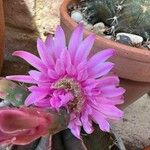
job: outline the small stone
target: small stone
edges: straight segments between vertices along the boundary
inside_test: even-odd
[[[92,24],[88,24],[84,27],[88,30],[93,30],[93,25]]]
[[[107,39],[112,39],[114,38],[110,35],[103,36]]]
[[[87,21],[83,20],[79,22],[82,23],[83,23],[84,27],[88,30],[92,30],[93,29],[93,25],[88,23]]]
[[[78,23],[82,21],[83,20],[83,16],[81,12],[82,11],[76,10],[74,10],[73,12],[72,10],[71,17],[74,21]]]
[[[120,41],[118,42],[125,44],[137,45],[141,45],[143,41],[143,37],[142,37],[138,35],[127,33],[118,33],[116,36],[116,41]]]
[[[102,22],[98,22],[100,23],[96,23],[93,27],[93,31],[98,34],[101,35],[103,35],[104,31],[105,33],[106,28],[104,23]]]
[[[116,41],[118,41],[120,43],[128,45],[131,45],[132,41],[131,40],[128,36],[124,35],[119,35],[121,36],[117,36]]]
[[[150,51],[150,44],[147,45],[147,46]]]

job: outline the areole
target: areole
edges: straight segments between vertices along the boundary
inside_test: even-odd
[[[121,44],[107,39],[101,36],[96,36],[94,47],[93,47],[91,55],[101,50],[108,48],[114,48],[118,54],[110,60],[115,63],[115,66],[114,71],[121,79],[121,86],[123,86],[126,90],[125,98],[126,100],[123,106],[121,107],[125,107],[133,102],[139,98],[150,90],[150,52],[146,50],[133,47]],[[64,1],[60,8],[61,25],[63,28],[65,32],[67,40],[68,43],[68,41],[72,31],[77,25],[77,23],[72,20],[68,13],[67,6],[73,3],[77,3],[79,1],[75,0],[64,0]],[[85,29],[84,34],[85,37],[93,33],[90,31]]]

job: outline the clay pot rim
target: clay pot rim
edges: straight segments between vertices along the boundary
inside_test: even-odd
[[[94,41],[102,41],[108,45],[110,46],[107,48],[114,48],[119,56],[125,57],[129,59],[135,60],[141,62],[150,63],[150,53],[149,51],[145,49],[137,48],[130,46],[125,45],[114,41],[110,40],[98,35],[96,35],[96,40]],[[64,19],[67,20],[68,26],[70,26],[71,29],[75,28],[78,24],[74,21],[71,18],[68,13],[67,6],[73,2],[77,2],[79,0],[64,0],[60,8],[60,16],[63,16]],[[91,34],[95,34],[94,33],[86,29],[84,29],[84,34],[87,36]]]

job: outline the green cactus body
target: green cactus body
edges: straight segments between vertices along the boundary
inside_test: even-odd
[[[16,83],[9,80],[6,80],[5,78],[1,78],[3,79],[0,79],[0,98],[5,100],[12,104],[12,105],[17,107],[24,104],[25,99],[26,99],[29,94],[29,91],[23,86],[16,84]]]
[[[86,0],[86,4],[87,10],[85,10],[89,13],[91,11],[92,11],[91,16],[89,16],[88,20],[92,23],[94,23],[102,21],[107,25],[111,27],[114,26],[116,32],[125,32],[132,33],[140,35],[145,38],[150,38],[150,0],[96,0],[94,1],[90,0]]]
[[[9,101],[12,105],[17,107],[21,105],[24,105],[24,102],[27,97],[29,94],[29,92],[23,87],[18,85],[14,88],[8,88],[6,92],[7,92],[7,95],[5,99]]]

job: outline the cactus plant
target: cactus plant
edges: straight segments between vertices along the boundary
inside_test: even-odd
[[[86,10],[85,12],[89,15],[86,15],[89,22],[94,23],[101,21],[102,21],[107,25],[110,27],[111,27],[117,32],[121,31],[131,33],[137,34],[145,38],[146,39],[150,38],[150,24],[149,26],[150,18],[150,1],[148,0],[94,0],[96,1],[88,0],[84,0],[86,1],[85,6]]]
[[[3,77],[0,81],[0,98],[6,100],[4,101],[8,102],[14,106],[19,107],[17,106],[23,105],[25,100],[29,93],[29,91],[25,87],[18,84],[14,82],[7,80],[4,78]]]

